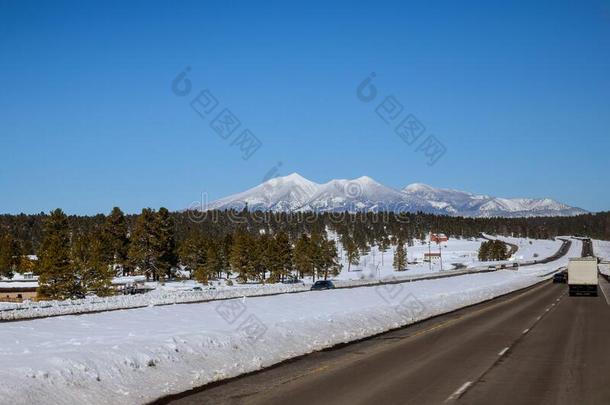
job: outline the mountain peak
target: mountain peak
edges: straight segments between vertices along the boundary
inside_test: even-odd
[[[300,181],[305,180],[309,181],[298,173],[296,172],[294,172],[290,174],[283,177],[284,179],[289,180],[296,180]]]
[[[319,212],[356,211],[402,211],[415,212],[419,211],[436,214],[481,217],[501,216],[510,217],[576,215],[587,213],[583,209],[568,206],[551,199],[503,198],[475,194],[457,190],[438,188],[422,183],[412,183],[400,191],[379,183],[367,175],[352,180],[346,179],[331,180],[323,184],[312,182],[295,172],[285,176],[273,178],[257,186],[243,192],[210,203],[208,209],[242,209],[246,206],[251,210],[276,211],[315,211]]]
[[[367,182],[378,183],[375,180],[368,176],[361,176],[357,178],[354,180],[361,182]]]
[[[295,185],[301,187],[301,186],[306,187],[311,187],[316,184],[295,172],[285,176],[280,176],[274,177],[266,181],[263,185],[268,186],[276,187],[282,185],[290,184]]]
[[[423,183],[412,183],[405,187],[403,190],[409,192],[431,191],[433,191],[437,190],[431,186],[428,185]]]

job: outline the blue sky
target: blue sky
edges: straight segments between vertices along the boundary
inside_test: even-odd
[[[73,214],[108,212],[115,204],[132,213],[146,206],[183,209],[206,192],[211,200],[258,185],[279,161],[279,175],[297,172],[316,182],[367,175],[399,189],[413,181],[506,197],[549,197],[594,211],[610,209],[609,164],[610,136],[610,1],[484,2],[224,2],[37,2],[0,0],[0,141],[0,213],[34,213],[60,207]],[[405,107],[398,119],[412,113],[427,129],[420,141],[432,133],[447,150],[435,165],[429,166],[425,154],[398,138],[393,127],[376,115],[376,106],[391,95]],[[229,108],[242,124],[227,141],[211,130],[210,121],[224,108]],[[263,145],[246,161],[238,146],[230,144],[242,129],[249,129]],[[203,119],[188,104],[205,88],[219,101],[216,109]],[[356,97],[356,88],[372,71],[378,98],[366,104]],[[182,97],[172,93],[172,81],[188,65],[192,92]]]

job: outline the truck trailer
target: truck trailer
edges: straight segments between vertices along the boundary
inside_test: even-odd
[[[569,295],[572,296],[579,294],[584,294],[597,296],[598,280],[598,262],[596,257],[584,257],[582,258],[573,258],[569,260],[568,269],[568,279]]]

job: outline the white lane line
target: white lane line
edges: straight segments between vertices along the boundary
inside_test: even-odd
[[[526,329],[522,332],[522,334],[526,334],[531,330],[528,328]]]
[[[502,351],[498,353],[499,356],[503,356],[509,349],[511,347],[505,347]]]
[[[610,301],[608,297],[610,294],[606,292],[607,287],[608,289],[609,283],[602,277],[600,277],[600,281],[599,286],[602,291],[602,295],[603,294],[607,304],[608,305],[610,306]]]
[[[536,321],[540,321],[542,316],[538,316],[536,319]]]
[[[447,398],[445,402],[448,402],[453,401],[459,398],[468,388],[468,387],[473,383],[469,381],[465,383],[452,394]]]

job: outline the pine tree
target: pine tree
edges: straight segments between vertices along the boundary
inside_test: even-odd
[[[312,279],[314,282],[317,278],[321,278],[322,271],[324,264],[324,255],[322,250],[323,246],[323,237],[321,232],[315,231],[311,234],[308,253],[310,258]]]
[[[337,250],[334,241],[327,239],[325,232],[313,231],[306,251],[308,256],[308,260],[311,265],[311,273],[313,281],[317,278],[322,278],[326,279],[330,275],[337,275],[340,270],[340,266],[338,260]]]
[[[378,248],[381,254],[381,264],[382,268],[384,264],[384,253],[388,250],[390,246],[390,242],[389,238],[385,235],[379,240]]]
[[[45,219],[44,226],[43,239],[39,254],[39,285],[38,292],[41,297],[53,299],[64,299],[76,296],[79,292],[79,281],[71,265],[70,254],[70,229],[67,216],[60,209],[56,209]]]
[[[284,282],[291,273],[293,268],[293,254],[291,245],[287,234],[283,231],[278,233],[275,238],[273,246],[275,251],[274,258],[276,263],[275,270],[276,268],[277,277],[280,281]]]
[[[485,261],[489,260],[489,242],[487,241],[483,241],[485,242],[482,242],[479,249],[478,256],[479,261]]]
[[[0,235],[0,276],[12,278],[13,274],[17,269],[21,262],[21,250],[18,242],[12,235],[8,234]]]
[[[259,281],[264,283],[266,279],[266,271],[271,271],[270,267],[275,266],[275,252],[270,256],[268,255],[274,247],[273,239],[269,237],[265,232],[257,238],[253,238],[250,240],[251,244],[250,256],[253,262],[254,275]]]
[[[222,266],[222,261],[220,256],[218,247],[213,245],[209,245],[206,251],[206,255],[205,272],[208,277],[212,277],[216,278],[221,277],[223,269]]]
[[[268,280],[273,283],[277,282],[281,280],[281,266],[279,258],[278,245],[275,237],[271,238],[266,238],[260,247],[261,251],[261,261],[264,268],[269,272],[269,276]]]
[[[106,218],[105,222],[102,229],[102,239],[104,246],[104,255],[103,260],[110,265],[117,266],[125,275],[127,264],[127,260],[129,244],[128,235],[128,228],[124,214],[118,207],[114,207],[111,212]]]
[[[195,277],[195,279],[203,283],[207,283],[210,275],[207,264],[207,256],[208,248],[206,242],[201,235],[198,234],[189,238],[183,242],[179,250],[179,255],[181,264],[187,267]]]
[[[255,270],[252,254],[253,248],[252,237],[248,234],[242,231],[238,231],[234,236],[230,254],[229,255],[229,260],[232,271],[236,272],[239,278],[242,282],[246,282],[254,274]]]
[[[128,254],[130,265],[139,273],[146,275],[147,279],[151,278],[156,281],[162,273],[159,267],[159,260],[160,254],[157,226],[158,223],[155,212],[149,208],[145,208],[137,218],[135,223]]]
[[[328,240],[324,238],[321,242],[321,245],[319,251],[321,256],[320,261],[320,269],[322,273],[325,281],[330,276],[337,276],[340,272],[341,266],[338,261],[337,249],[334,240]]]
[[[77,296],[82,297],[86,294],[87,290],[85,285],[87,281],[83,276],[83,273],[88,273],[88,267],[91,262],[91,254],[90,245],[91,239],[85,234],[74,236],[70,249],[71,271],[78,277],[78,287],[75,293]]]
[[[225,272],[227,280],[231,277],[231,268],[229,259],[232,248],[233,242],[233,234],[228,232],[222,240],[218,248],[219,267]]]
[[[294,265],[297,270],[299,274],[299,278],[302,278],[307,275],[312,275],[313,277],[311,254],[311,242],[309,236],[305,234],[301,234],[295,245],[294,252]]]
[[[90,292],[98,296],[106,296],[111,295],[114,291],[112,287],[112,279],[114,275],[114,271],[112,266],[108,261],[107,252],[107,247],[103,242],[103,238],[102,233],[98,231],[77,236],[73,242],[71,250],[72,264],[72,271],[77,275],[79,282],[77,295],[82,296]]]
[[[347,271],[349,272],[351,269],[351,265],[356,265],[360,262],[360,257],[358,247],[355,242],[353,238],[348,235],[344,235],[342,239],[342,244],[345,252],[348,265]]]
[[[159,276],[166,274],[168,279],[171,277],[171,269],[177,265],[178,257],[176,250],[175,233],[175,224],[167,208],[161,207],[156,215],[155,227],[156,237],[156,247],[158,254],[158,264]]]
[[[407,259],[407,252],[403,240],[399,239],[397,244],[396,249],[393,260],[393,266],[396,271],[402,271],[406,269]]]
[[[503,242],[499,240],[496,240],[492,241],[492,252],[493,260],[504,260],[508,259],[509,255],[508,253],[509,249],[507,245]]]

